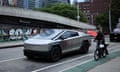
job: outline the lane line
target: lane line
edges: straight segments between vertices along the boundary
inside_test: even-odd
[[[81,65],[91,61],[95,59],[93,58],[88,60],[87,60],[79,64],[77,64],[73,66],[66,68],[58,72],[63,72],[73,68]],[[113,53],[119,51],[120,51],[120,49],[116,49],[113,51],[110,52]],[[109,49],[112,50],[112,48]]]
[[[81,65],[91,61],[94,60],[93,58],[85,61],[83,61],[83,62],[72,66],[64,69],[60,71],[57,72],[62,72],[73,68]]]
[[[45,67],[38,69],[37,69],[31,72],[36,72],[44,70],[50,68],[63,64],[71,62],[85,57],[87,56],[91,56],[93,54],[91,53],[87,55],[86,55],[76,58],[62,62],[55,64]]]
[[[25,57],[21,57],[12,59],[4,60],[0,61],[0,63],[11,61],[21,59],[26,57],[24,56]]]
[[[63,64],[71,62],[85,57],[89,56],[93,56],[94,53],[92,53],[79,57],[69,60],[55,64],[45,67],[38,69],[37,69],[31,72],[36,72],[44,70],[50,68]],[[92,60],[94,59],[91,59],[86,61],[85,62],[85,63]],[[107,50],[112,50],[114,48],[110,48]],[[117,50],[113,51],[110,52],[112,52],[119,51]],[[82,63],[79,64],[84,64],[84,62]],[[120,46],[115,46],[118,47]],[[120,50],[120,49],[119,48],[119,50]]]

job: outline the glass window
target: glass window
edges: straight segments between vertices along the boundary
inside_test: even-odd
[[[116,33],[120,33],[120,28],[116,28],[116,30],[115,28],[113,32]]]
[[[58,34],[62,32],[62,30],[52,29],[43,29],[45,30],[41,30],[40,34],[37,35],[32,38],[36,39],[51,39],[55,38]]]
[[[64,39],[71,37],[78,36],[78,33],[76,32],[68,31],[64,33],[61,37]]]

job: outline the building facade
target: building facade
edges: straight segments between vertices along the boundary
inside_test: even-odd
[[[100,13],[108,12],[109,5],[111,1],[112,0],[85,0],[85,2],[80,2],[79,5],[81,11],[85,13],[87,17],[90,24],[94,24],[95,18],[96,15]],[[77,3],[76,2],[76,4],[77,4]]]
[[[36,8],[43,7],[44,1],[45,0],[17,0],[17,7],[23,8],[26,9],[31,9]]]
[[[89,2],[91,0],[84,0],[84,2]]]
[[[28,9],[38,8],[43,7],[49,4],[58,3],[69,3],[70,5],[70,0],[0,0],[0,5],[5,6],[11,6],[23,8]]]
[[[48,0],[45,2],[50,3],[70,3],[70,0]]]
[[[17,0],[0,0],[0,5],[5,6],[16,6],[17,4]]]

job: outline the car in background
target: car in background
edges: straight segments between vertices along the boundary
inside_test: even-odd
[[[114,28],[114,31],[110,33],[110,41],[113,42],[120,42],[120,28],[116,28],[115,30]]]
[[[57,61],[61,58],[62,54],[73,51],[77,50],[82,53],[87,53],[89,50],[89,48],[91,44],[91,36],[89,36],[89,35],[82,32],[77,31],[73,30],[59,29],[44,29],[46,30],[41,30],[40,34],[37,35],[29,39],[24,42],[24,55],[29,58],[39,57],[43,57],[48,58],[53,61]]]

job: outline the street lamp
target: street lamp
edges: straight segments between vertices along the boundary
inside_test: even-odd
[[[110,34],[112,32],[111,23],[111,4],[109,4],[109,28]]]
[[[79,10],[79,4],[78,0],[77,1],[77,19],[78,23],[80,19]]]
[[[3,4],[3,0],[0,0],[0,6],[4,5]]]

